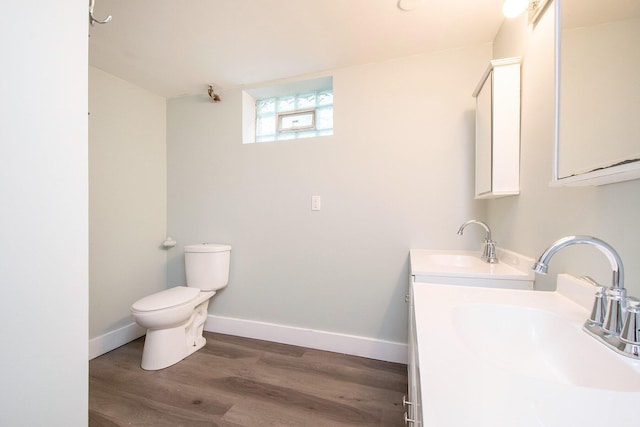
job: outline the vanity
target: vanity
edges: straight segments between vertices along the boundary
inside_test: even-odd
[[[586,281],[562,274],[558,276],[557,291],[549,292],[501,287],[487,287],[474,282],[474,277],[463,278],[456,284],[437,283],[423,270],[425,251],[415,250],[411,252],[411,273],[408,299],[409,307],[409,395],[405,402],[407,425],[448,427],[477,426],[558,426],[595,426],[635,424],[640,396],[640,359],[627,357],[612,351],[582,330],[585,320],[589,318],[594,299],[595,287]]]
[[[532,290],[534,282],[534,273],[531,269],[534,260],[517,253],[498,247],[496,248],[497,262],[486,262],[481,252],[457,250],[436,250],[414,249],[410,251],[411,272],[407,300],[409,305],[408,368],[409,383],[408,398],[404,399],[406,425],[423,426],[424,403],[421,384],[431,384],[431,380],[420,367],[424,365],[424,354],[433,346],[425,342],[430,339],[425,332],[425,309],[424,304],[428,298],[423,293],[425,288],[449,288],[449,286],[467,288],[472,287],[479,288],[490,287],[499,289]],[[435,318],[429,321],[437,327],[442,319]]]

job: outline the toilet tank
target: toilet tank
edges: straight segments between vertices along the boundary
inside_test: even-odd
[[[230,262],[230,256],[231,246],[222,244],[208,243],[203,244],[185,245],[184,249],[185,255],[185,265],[187,286],[199,288],[202,290],[218,290],[225,287],[228,283]]]

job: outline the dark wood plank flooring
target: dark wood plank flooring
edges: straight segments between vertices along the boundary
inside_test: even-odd
[[[251,426],[404,426],[402,396],[406,394],[407,382],[406,365],[226,335],[205,332],[207,343],[205,347],[174,366],[158,371],[144,371],[139,366],[144,340],[139,339],[90,361],[89,366],[89,425],[93,427],[130,426]]]

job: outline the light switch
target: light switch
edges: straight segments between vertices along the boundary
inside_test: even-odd
[[[312,196],[311,201],[311,210],[314,211],[320,211],[321,209],[321,197],[317,195],[316,196]]]

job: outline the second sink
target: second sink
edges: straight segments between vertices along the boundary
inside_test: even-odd
[[[534,260],[504,249],[498,248],[498,256],[501,262],[493,264],[482,261],[479,253],[471,251],[443,250],[430,250],[414,249],[410,251],[411,272],[417,282],[424,282],[476,286],[483,286],[526,289],[533,289],[534,272],[530,269]]]

